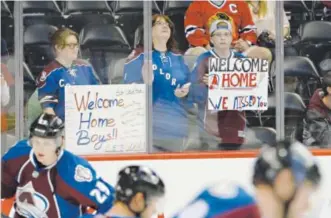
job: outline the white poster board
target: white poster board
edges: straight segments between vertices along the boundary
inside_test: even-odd
[[[213,111],[230,110],[268,110],[268,77],[269,65],[267,60],[258,59],[242,58],[238,59],[234,58],[226,59],[210,58],[209,63],[208,109]]]
[[[147,152],[146,141],[147,137],[146,132],[146,89],[144,84],[134,84],[132,85],[126,85],[70,86],[65,86],[65,139],[66,149],[76,154],[83,155],[95,154],[130,153]]]

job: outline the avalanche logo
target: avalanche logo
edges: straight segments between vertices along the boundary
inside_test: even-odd
[[[16,194],[16,197],[17,213],[24,217],[29,218],[33,217],[44,218],[48,218],[47,213],[48,210],[50,205],[48,200],[45,196],[40,193],[36,192],[34,188],[33,189],[32,181],[28,183],[22,187],[18,187]]]

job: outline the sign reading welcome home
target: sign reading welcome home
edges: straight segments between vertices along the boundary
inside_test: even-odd
[[[268,72],[269,66],[267,60],[243,58],[241,59],[229,59],[209,58],[209,71],[208,104],[208,110],[267,110],[268,106]]]
[[[65,118],[65,128],[66,148],[71,151],[77,154],[91,154],[141,152],[146,152],[146,98],[145,85],[133,84],[135,85],[113,85],[83,86],[67,86],[65,89]]]

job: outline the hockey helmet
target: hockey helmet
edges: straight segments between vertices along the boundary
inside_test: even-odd
[[[254,167],[253,184],[256,185],[261,183],[266,184],[273,185],[274,181],[281,170],[287,168],[291,170],[294,176],[296,184],[297,185],[301,184],[303,181],[307,180],[311,182],[315,185],[317,185],[320,183],[321,177],[320,171],[314,157],[306,147],[299,142],[282,141],[277,143],[273,146],[267,145],[261,150],[260,154],[257,159]]]
[[[129,204],[129,203],[133,196],[139,192],[143,193],[146,202],[151,198],[156,197],[162,197],[165,193],[165,186],[162,180],[154,171],[147,167],[143,166],[131,165],[133,166],[128,166],[124,168],[119,172],[118,177],[118,181],[116,185],[116,199],[125,203]]]
[[[55,138],[61,135],[64,128],[64,124],[62,120],[58,117],[55,115],[43,113],[44,114],[39,115],[35,121],[31,124],[30,129],[30,138],[33,136],[37,136],[43,138]]]

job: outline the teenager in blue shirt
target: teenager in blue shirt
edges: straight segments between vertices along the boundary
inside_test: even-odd
[[[191,76],[192,88],[191,92],[192,98],[198,105],[199,113],[198,112],[200,138],[204,144],[216,143],[219,149],[232,150],[238,149],[245,141],[244,135],[246,124],[245,112],[243,111],[230,110],[224,111],[212,111],[207,109],[209,71],[208,64],[209,58],[220,58],[224,59],[237,58],[245,58],[243,54],[231,49],[232,35],[232,25],[230,19],[215,19],[211,24],[209,28],[210,40],[212,47],[212,49],[200,55],[197,60]]]
[[[124,67],[124,83],[128,84],[135,83],[143,83],[152,84],[153,96],[153,130],[154,148],[170,151],[177,151],[184,150],[188,133],[188,119],[185,107],[189,105],[187,100],[187,96],[190,88],[189,77],[190,72],[182,56],[176,52],[176,43],[174,37],[174,25],[168,17],[164,15],[154,15],[152,21],[152,38],[153,42],[152,63],[144,63],[144,55],[142,49],[138,48],[133,51]],[[148,69],[154,69],[150,75]]]
[[[51,40],[55,50],[56,55],[56,59],[46,66],[37,79],[38,93],[39,100],[45,113],[54,114],[58,116],[63,120],[65,119],[65,110],[64,106],[65,102],[65,86],[72,85],[92,85],[99,84],[99,81],[93,70],[92,66],[85,61],[77,59],[79,46],[77,33],[67,28],[63,28],[58,30],[52,35]]]

